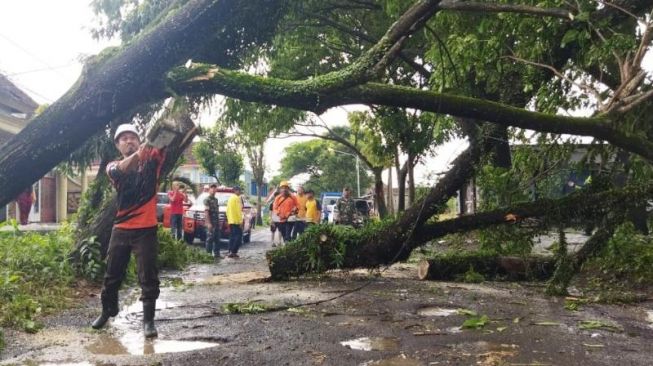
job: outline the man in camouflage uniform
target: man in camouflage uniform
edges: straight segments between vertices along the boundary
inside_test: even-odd
[[[343,225],[353,225],[356,214],[356,209],[354,200],[351,197],[351,189],[345,186],[342,197],[337,200],[336,205],[336,209],[338,213],[336,224]]]
[[[219,249],[220,245],[220,236],[219,213],[219,207],[218,200],[215,196],[217,185],[213,183],[209,188],[209,195],[204,199],[205,211],[205,219],[207,232],[206,249],[209,254],[213,254],[214,259],[220,259]]]

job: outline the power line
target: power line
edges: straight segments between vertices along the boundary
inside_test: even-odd
[[[49,71],[66,68],[70,67],[76,64],[78,62],[72,61],[68,63],[63,65],[56,66],[49,68],[45,68],[35,69],[17,72],[9,74],[4,75],[8,77],[22,75],[40,72],[45,71]]]
[[[45,66],[48,70],[52,71],[58,75],[65,80],[65,76],[58,71],[45,61],[41,59],[41,58],[30,51],[26,49],[18,43],[14,41],[6,36],[0,33],[0,38],[4,39],[15,47],[22,51],[24,53]]]

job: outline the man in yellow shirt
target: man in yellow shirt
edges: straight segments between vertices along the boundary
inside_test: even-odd
[[[303,186],[300,185],[295,196],[297,204],[297,220],[293,226],[293,230],[292,239],[294,240],[296,237],[304,232],[306,223],[306,206],[307,196],[305,193]]]
[[[306,223],[307,227],[314,224],[318,224],[320,221],[321,208],[319,202],[314,198],[314,194],[313,190],[306,190]]]
[[[226,213],[227,219],[230,229],[230,236],[228,249],[229,253],[226,257],[233,258],[239,258],[237,253],[242,242],[243,218],[242,210],[243,206],[242,200],[240,196],[241,192],[240,187],[233,187],[234,193],[229,199],[227,203],[227,209]]]

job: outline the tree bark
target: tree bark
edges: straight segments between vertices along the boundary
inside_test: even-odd
[[[389,213],[393,215],[396,213],[394,203],[394,188],[392,182],[393,182],[392,173],[392,167],[389,167],[388,170],[387,178],[388,182],[387,188],[388,192],[387,196],[388,208]]]
[[[526,257],[502,256],[480,252],[474,252],[455,255],[442,255],[432,259],[420,261],[418,265],[418,279],[423,280],[442,280],[446,281],[458,279],[471,269],[475,272],[480,274],[487,280],[503,279],[514,280],[547,280],[554,274],[556,261],[551,257],[536,256]]]
[[[261,194],[263,187],[263,182],[261,181],[262,182],[257,181],[257,207],[256,224],[259,225],[263,225],[262,216],[262,198]]]
[[[415,203],[416,195],[416,189],[414,172],[415,160],[415,156],[409,152],[408,157],[407,164],[408,188],[408,207]]]
[[[402,165],[400,164],[399,155],[399,151],[397,148],[397,152],[395,156],[395,166],[397,173],[398,197],[397,212],[400,213],[406,210],[406,180],[408,171],[406,162]]]
[[[383,168],[381,167],[374,167],[373,172],[375,181],[374,186],[374,195],[375,207],[377,211],[380,218],[383,219],[387,217],[388,211],[386,206],[385,197],[384,186],[382,178]]]

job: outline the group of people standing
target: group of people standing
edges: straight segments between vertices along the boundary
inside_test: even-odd
[[[303,233],[308,226],[320,223],[322,207],[319,201],[315,199],[314,191],[310,190],[306,190],[301,186],[298,187],[296,193],[292,193],[288,181],[282,181],[274,195],[273,201],[270,205],[271,217],[271,223],[272,247],[277,246],[276,235],[277,231],[284,243],[294,239],[299,235]],[[335,223],[341,225],[353,225],[357,214],[356,206],[349,187],[344,187],[342,196],[336,203],[336,209],[338,213]]]
[[[273,201],[270,205],[271,217],[272,246],[276,246],[276,232],[278,232],[283,242],[287,242],[295,238],[302,233],[308,226],[320,223],[320,215],[321,207],[319,202],[315,199],[313,190],[306,190],[301,186],[298,187],[297,192],[293,194],[287,181],[282,181],[274,195]]]
[[[204,192],[206,196],[203,202],[205,209],[205,222],[207,235],[205,245],[206,251],[216,259],[222,258],[219,251],[221,234],[221,230],[219,222],[220,213],[219,208],[219,202],[215,195],[217,191],[217,184],[212,184],[204,187]],[[230,228],[230,233],[228,251],[226,257],[231,258],[238,258],[238,250],[242,241],[243,229],[243,205],[241,197],[241,188],[237,186],[233,188],[233,193],[227,203],[226,216],[227,222]],[[184,191],[184,184],[175,183],[172,190],[168,192],[170,204],[170,225],[172,236],[177,240],[181,240],[183,236],[183,219],[184,205],[191,203]]]

